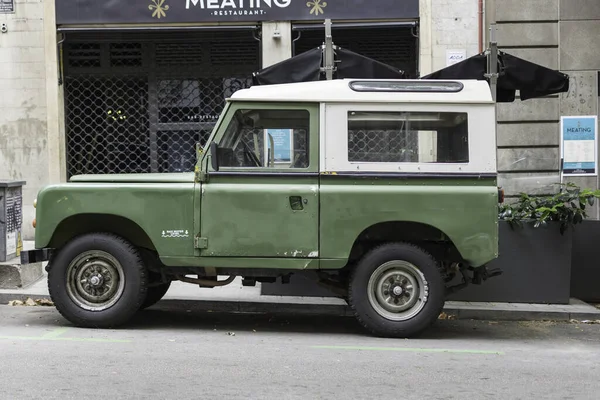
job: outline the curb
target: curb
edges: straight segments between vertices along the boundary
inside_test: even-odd
[[[223,312],[228,313],[283,314],[311,315],[345,317],[354,317],[354,314],[349,306],[333,304],[310,304],[275,302],[242,302],[171,299],[163,299],[155,306],[174,306],[183,307],[197,311]],[[439,319],[472,320],[503,321],[560,321],[581,320],[600,320],[600,309],[587,312],[576,311],[572,312],[558,311],[554,312],[543,310],[509,310],[487,309],[469,309],[464,306],[453,306],[447,304],[443,310],[445,315]]]
[[[296,303],[271,301],[267,299],[260,301],[236,301],[193,299],[179,299],[165,298],[151,308],[158,307],[179,307],[197,311],[222,313],[275,314],[284,314],[345,317],[353,317],[354,315],[349,305],[335,304]],[[440,319],[466,320],[507,321],[566,321],[575,320],[579,321],[590,320],[595,321],[600,319],[600,311],[591,306],[589,312],[582,311],[579,305],[573,312],[565,311],[568,306],[556,311],[542,310],[534,310],[535,305],[529,309],[506,309],[482,308],[478,307],[470,308],[464,305],[456,305],[446,304]],[[49,295],[40,295],[0,293],[0,305],[5,305],[11,300],[19,300],[24,301],[29,297],[36,299],[50,299]]]
[[[42,295],[22,293],[0,293],[0,305],[7,305],[8,302],[14,300],[19,300],[24,301],[28,298],[37,299],[46,299],[51,300],[49,295]]]

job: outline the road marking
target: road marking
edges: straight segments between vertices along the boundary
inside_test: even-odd
[[[36,337],[14,336],[0,336],[0,340],[28,340],[35,341],[33,340],[44,341],[59,341],[82,342],[95,342],[118,343],[131,343],[131,340],[112,339],[92,338],[52,338]]]
[[[60,336],[69,330],[65,327],[56,329],[41,336],[0,336],[0,340],[12,340],[51,341],[56,341],[79,342],[94,342],[117,343],[131,343],[131,340],[115,339],[91,338],[63,337]]]
[[[478,354],[487,354],[504,355],[504,352],[481,350],[448,349],[424,348],[412,348],[390,347],[378,347],[356,346],[311,346],[312,348],[319,349],[342,350],[358,350],[381,351],[389,351],[412,352],[444,353],[455,353]]]
[[[47,339],[55,338],[58,337],[64,333],[69,329],[67,328],[60,328],[56,329],[43,335],[42,338]]]

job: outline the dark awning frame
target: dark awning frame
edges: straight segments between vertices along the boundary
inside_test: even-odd
[[[325,39],[323,45],[265,68],[253,74],[253,84],[258,85],[275,84],[314,81],[328,79],[358,78],[369,79],[375,78],[386,79],[405,79],[407,76],[405,72],[386,64],[361,55],[333,44],[331,20],[325,20]]]
[[[416,27],[419,23],[413,19],[409,21],[380,21],[358,22],[336,22],[332,29],[362,28],[369,29],[396,27]],[[323,23],[292,23],[292,31],[314,30],[323,29],[324,25]]]
[[[495,40],[495,24],[492,24],[489,46],[487,50],[463,61],[422,77],[420,79],[447,79],[463,80],[470,79],[485,80],[489,83],[492,97],[495,102],[513,102],[516,98],[516,91],[520,92],[521,101],[569,91],[569,76],[559,71],[550,69],[498,50],[498,46]],[[324,45],[253,73],[253,83],[258,85],[312,81],[326,79],[358,78],[369,79],[406,79],[406,73],[388,65],[333,45],[331,20],[325,20],[325,36]]]
[[[489,48],[485,51],[460,62],[420,78],[421,79],[469,79],[486,80],[490,85],[493,100],[500,103],[513,102],[516,98],[516,91],[520,92],[520,101],[561,93],[568,92],[569,88],[569,76],[557,70],[553,70],[498,50],[498,45],[495,39],[495,24],[492,24]]]

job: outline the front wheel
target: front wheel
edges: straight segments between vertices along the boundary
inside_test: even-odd
[[[53,257],[48,274],[48,283],[50,295],[57,309],[67,320],[80,327],[109,328],[118,326],[128,321],[140,308],[146,298],[148,275],[138,250],[128,242],[113,234],[93,233],[77,237],[68,243]]]
[[[163,283],[159,285],[154,286],[150,286],[148,289],[147,296],[145,300],[140,309],[142,310],[152,306],[162,299],[169,289],[172,282],[166,282],[168,283]]]
[[[360,323],[375,336],[402,338],[418,335],[435,322],[444,307],[445,287],[435,259],[419,247],[405,243],[393,243],[383,245],[372,250],[364,256],[353,271],[349,284],[349,303]]]

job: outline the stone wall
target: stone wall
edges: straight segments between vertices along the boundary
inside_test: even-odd
[[[556,187],[552,184],[559,182],[559,163],[560,117],[571,115],[598,115],[598,71],[600,67],[600,53],[598,49],[600,34],[600,0],[502,0],[496,2],[497,37],[500,49],[517,56],[553,69],[559,69],[571,76],[570,91],[564,94],[543,98],[498,105],[498,153],[500,180],[508,195],[513,196],[522,191],[530,193],[550,193]],[[598,188],[598,177],[569,179],[582,186],[592,188]]]
[[[479,53],[478,34],[478,4],[477,0],[431,0],[431,16],[432,22],[431,26],[432,44],[432,72],[446,67],[446,50],[461,50],[465,52],[467,58]]]
[[[0,14],[0,24],[5,24],[8,32],[0,33],[0,115],[0,179],[25,180],[27,185],[23,188],[23,207],[24,219],[23,226],[23,239],[30,239],[33,235],[32,221],[34,214],[32,203],[40,187],[48,183],[47,123],[46,90],[46,57],[44,37],[44,6],[41,0],[16,0],[15,14]]]

